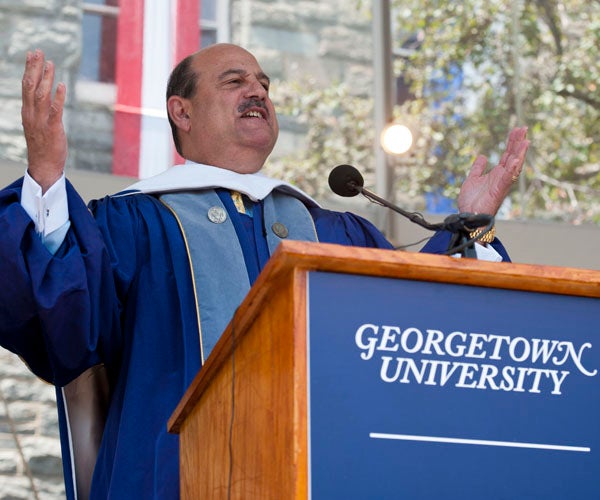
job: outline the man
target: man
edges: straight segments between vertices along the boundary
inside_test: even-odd
[[[0,272],[10,287],[0,289],[0,343],[22,357],[36,374],[57,386],[66,479],[74,475],[71,453],[69,408],[64,388],[88,369],[102,365],[108,381],[108,405],[91,487],[90,498],[178,498],[178,439],[166,431],[166,421],[280,239],[287,238],[386,248],[392,245],[369,223],[360,217],[326,211],[292,186],[258,175],[278,136],[277,117],[268,93],[269,80],[252,54],[235,45],[223,44],[206,48],[183,61],[172,73],[167,92],[167,107],[176,146],[188,163],[136,184],[129,191],[91,203],[89,211],[64,177],[63,170],[68,151],[61,117],[67,89],[61,83],[52,97],[54,66],[38,51],[28,54],[23,81],[23,124],[28,147],[28,169],[25,177],[0,192]],[[514,129],[500,164],[484,176],[485,157],[477,158],[458,199],[460,211],[495,213],[522,167],[528,145],[524,129]],[[428,249],[444,251],[449,237],[440,233]],[[67,480],[67,494],[73,499],[76,487]],[[498,241],[492,245],[506,257]],[[86,487],[79,486],[80,496],[87,494]]]

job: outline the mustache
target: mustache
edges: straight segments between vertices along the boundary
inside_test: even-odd
[[[268,112],[268,110],[263,100],[257,99],[249,99],[245,101],[237,108],[238,113],[242,114],[250,108],[254,107],[258,107],[263,109]]]

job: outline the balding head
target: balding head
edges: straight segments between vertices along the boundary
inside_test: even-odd
[[[252,54],[238,46],[230,44],[216,44],[185,58],[173,71],[167,89],[167,108],[177,150],[184,158],[241,172],[254,172],[260,169],[273,148],[278,134],[278,125],[273,105],[268,94],[269,80]]]

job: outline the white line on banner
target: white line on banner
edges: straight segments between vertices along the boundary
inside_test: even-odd
[[[591,453],[591,447],[570,446],[549,444],[528,443],[504,441],[484,440],[427,436],[397,434],[375,433],[373,432],[368,435],[374,439],[404,440],[409,441],[418,441],[473,445],[524,448],[543,449],[565,451],[580,452]]]

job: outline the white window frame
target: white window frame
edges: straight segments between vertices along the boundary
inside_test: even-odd
[[[94,103],[105,105],[113,105],[116,101],[116,95],[117,89],[115,83],[93,81],[89,80],[83,80],[78,78],[76,81],[76,94],[79,101]],[[96,14],[102,16],[118,17],[120,10],[119,6],[111,6],[95,4],[83,2],[82,6],[83,14]]]
[[[201,8],[200,12],[199,27],[201,32],[207,29],[216,32],[216,43],[226,43],[230,41],[230,1],[216,0],[216,20],[210,20],[202,18],[203,9]]]

